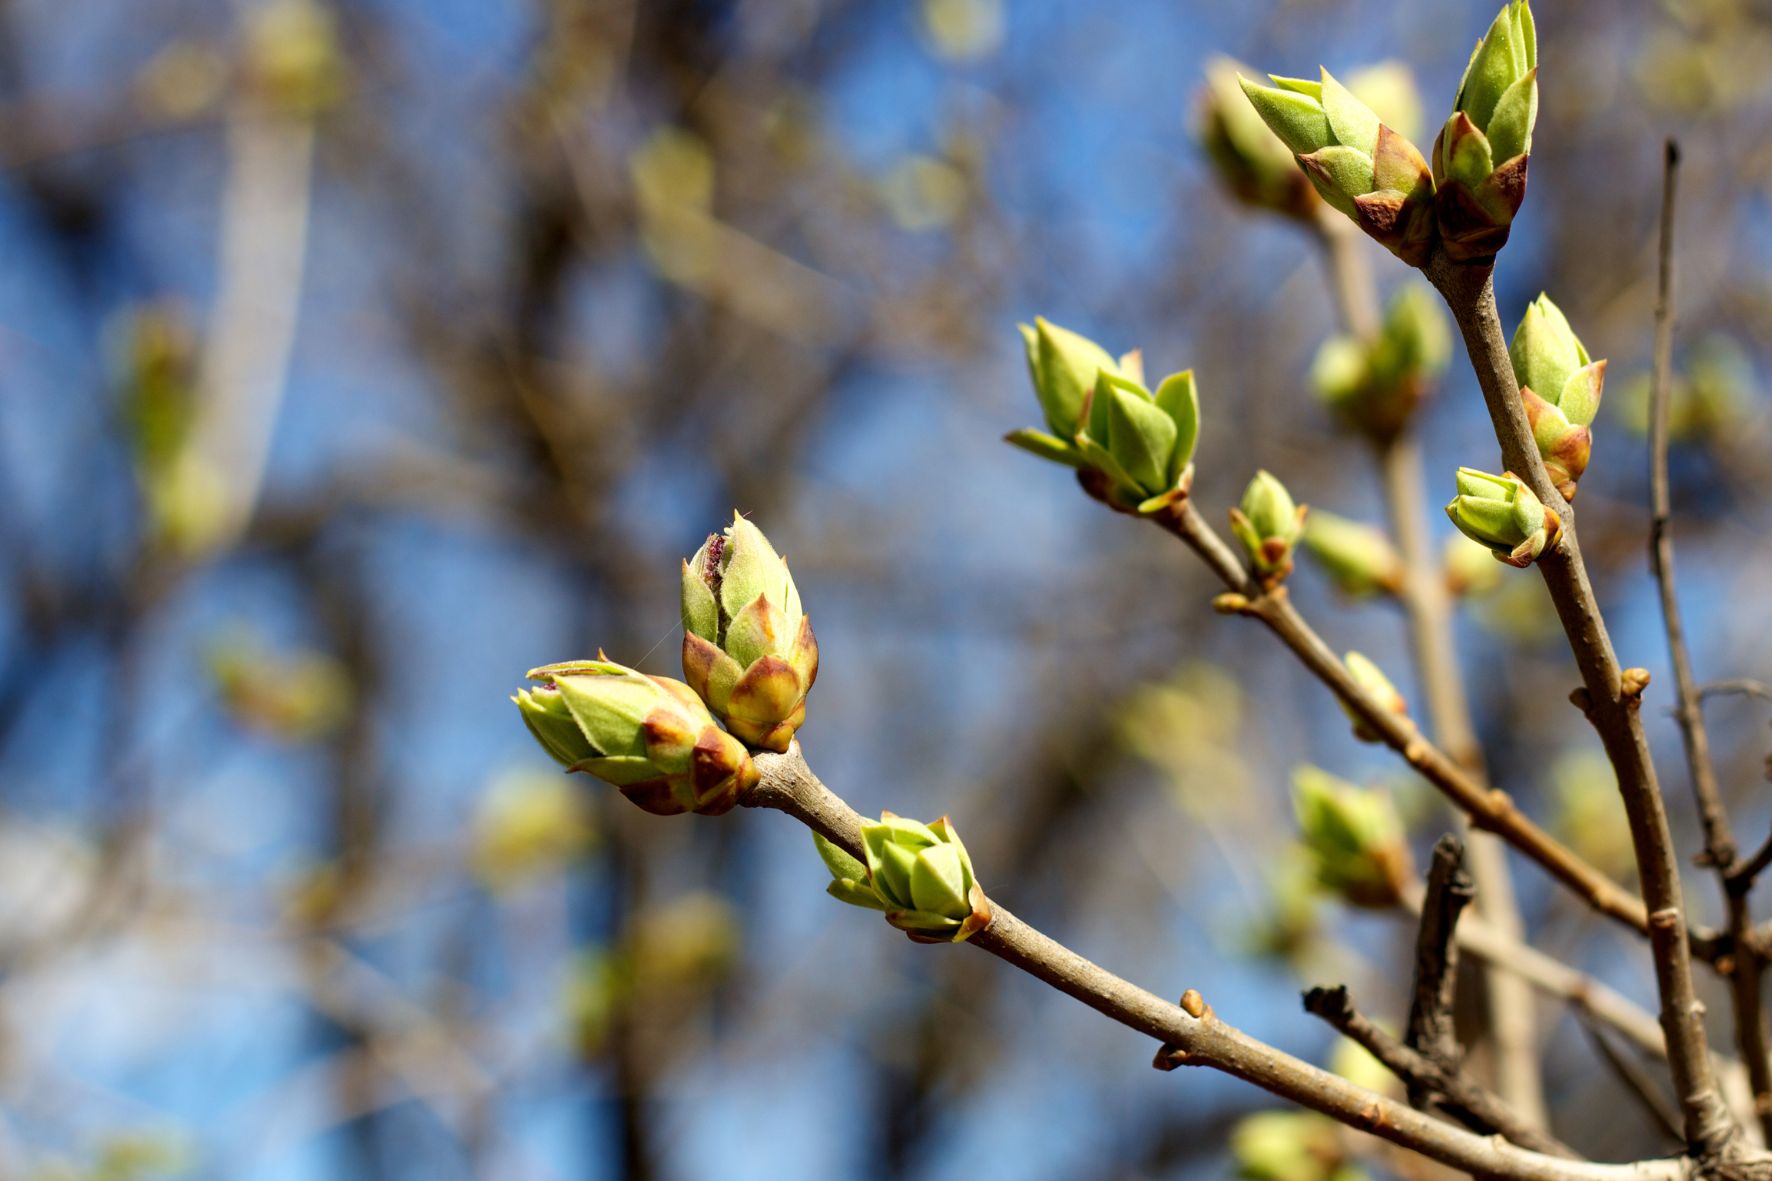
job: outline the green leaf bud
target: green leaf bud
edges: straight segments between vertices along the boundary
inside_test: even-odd
[[[1247,486],[1239,508],[1231,509],[1230,522],[1233,533],[1241,543],[1256,573],[1271,584],[1282,579],[1293,569],[1292,551],[1303,534],[1307,508],[1295,504],[1284,485],[1267,471],[1261,469]]]
[[[737,514],[723,534],[711,534],[694,556],[682,564],[681,608],[684,633],[682,656],[686,682],[737,737],[751,746],[785,752],[805,717],[805,700],[819,670],[817,643],[786,562],[756,526]]]
[[[1433,178],[1437,187],[1435,203],[1441,237],[1448,255],[1458,261],[1487,262],[1505,245],[1513,218],[1523,202],[1532,135],[1537,113],[1536,34],[1528,0],[1509,0],[1474,51],[1457,92],[1452,115],[1441,132],[1433,152]]]
[[[1313,508],[1307,518],[1303,538],[1305,548],[1340,591],[1354,597],[1400,593],[1404,581],[1404,563],[1383,529]]]
[[[1458,494],[1447,506],[1448,516],[1464,535],[1488,547],[1499,561],[1521,568],[1530,565],[1556,538],[1562,525],[1559,515],[1542,503],[1524,483],[1511,473],[1493,475],[1469,468],[1459,468],[1457,475]]]
[[[968,853],[945,817],[928,825],[884,811],[879,822],[862,825],[863,862],[815,832],[813,842],[833,879],[826,891],[842,902],[883,911],[889,924],[906,932],[913,941],[928,943],[961,942],[985,927],[991,919],[989,903],[975,878]]]
[[[1314,766],[1300,766],[1293,775],[1293,801],[1304,847],[1312,858],[1319,884],[1358,906],[1385,908],[1397,905],[1412,874],[1403,828],[1388,794],[1380,790],[1362,789]]]
[[[601,658],[541,667],[526,674],[540,686],[521,690],[513,697],[527,726],[546,751],[570,770],[587,772],[613,785],[644,810],[664,816],[691,811],[714,816],[728,810],[757,782],[758,773],[742,742],[719,729],[696,693],[681,681],[655,677]]]
[[[1270,75],[1273,86],[1262,86],[1239,76],[1239,83],[1257,113],[1295,156],[1323,200],[1353,220],[1359,227],[1411,265],[1424,264],[1433,245],[1432,174],[1427,161],[1405,135],[1384,124],[1370,107],[1323,69],[1318,82]]]
[[[1382,445],[1392,440],[1405,428],[1426,393],[1446,369],[1451,353],[1451,334],[1447,316],[1430,290],[1416,283],[1402,288],[1390,302],[1378,336],[1367,342],[1351,336],[1333,337],[1321,347],[1311,373],[1319,396],[1344,423]]]
[[[1606,360],[1592,360],[1565,317],[1547,295],[1542,294],[1527,308],[1510,345],[1510,357],[1534,438],[1551,477],[1566,500],[1572,500],[1591,453],[1591,425],[1603,394]]]
[[[1345,653],[1344,662],[1350,675],[1363,692],[1385,710],[1403,717],[1408,716],[1408,707],[1404,698],[1375,663],[1356,650]],[[1341,702],[1342,708],[1351,721],[1355,737],[1362,741],[1375,743],[1382,741],[1382,735],[1376,732],[1346,702]]]

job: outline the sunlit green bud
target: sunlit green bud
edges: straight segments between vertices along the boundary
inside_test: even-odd
[[[927,825],[884,811],[879,822],[861,826],[865,863],[815,833],[814,842],[833,879],[827,890],[832,896],[850,904],[883,911],[888,922],[919,943],[961,942],[984,928],[991,921],[990,905],[974,876],[970,858],[946,817]]]
[[[1530,425],[1550,476],[1566,500],[1574,499],[1577,482],[1587,466],[1591,450],[1591,427],[1603,393],[1606,360],[1593,361],[1558,307],[1543,293],[1526,310],[1510,346],[1510,356]]]
[[[1405,580],[1402,558],[1382,529],[1314,508],[1307,517],[1303,538],[1305,548],[1342,592],[1356,597],[1399,593]]]
[[[1294,547],[1305,531],[1306,507],[1296,505],[1282,483],[1265,470],[1260,470],[1246,488],[1240,507],[1230,510],[1230,525],[1258,574],[1269,581],[1277,581],[1287,576],[1293,567],[1292,554]]]
[[[1243,69],[1232,60],[1223,57],[1211,59],[1206,68],[1207,83],[1200,93],[1196,115],[1196,131],[1199,142],[1223,185],[1242,203],[1301,219],[1313,218],[1322,205],[1314,187],[1296,163],[1295,155],[1274,134],[1245,98],[1238,81]]]
[[[1293,775],[1294,807],[1304,847],[1313,859],[1319,884],[1358,906],[1384,908],[1398,904],[1412,875],[1410,858],[1402,826],[1387,792],[1375,789],[1362,789],[1314,766],[1300,766]]]
[[[1461,466],[1457,473],[1458,495],[1445,507],[1449,517],[1464,535],[1488,547],[1497,559],[1520,568],[1530,565],[1559,535],[1561,522],[1557,513],[1543,504],[1524,483],[1510,472],[1497,476]]]
[[[1407,718],[1408,708],[1406,701],[1377,665],[1367,657],[1356,651],[1345,653],[1344,662],[1350,675],[1360,688],[1384,710]],[[1343,701],[1342,707],[1352,723],[1354,736],[1364,742],[1379,742],[1383,738]]]
[[[1468,537],[1461,532],[1453,532],[1446,540],[1442,554],[1442,568],[1448,592],[1455,597],[1480,596],[1486,594],[1501,586],[1504,575],[1502,569],[1493,559],[1493,554],[1489,547]]]
[[[1537,113],[1536,36],[1528,0],[1513,0],[1504,6],[1474,51],[1459,87],[1453,113],[1440,134],[1433,152],[1433,178],[1438,187],[1435,202],[1441,237],[1448,255],[1458,261],[1487,261],[1506,243],[1511,223],[1524,198],[1533,129]]]
[[[1413,284],[1402,288],[1390,303],[1379,335],[1369,342],[1346,336],[1332,338],[1320,349],[1311,374],[1320,396],[1346,424],[1380,443],[1387,443],[1400,433],[1429,388],[1445,370],[1451,351],[1450,329],[1442,306],[1427,288]]]
[[[692,811],[715,816],[728,810],[756,783],[759,775],[743,743],[720,729],[693,690],[680,681],[647,675],[601,658],[534,669],[526,675],[542,685],[520,691],[513,698],[532,733],[547,752],[573,771],[585,771],[617,787],[623,795],[648,812],[667,816]],[[576,739],[563,723],[568,719],[577,725]]]
[[[1382,123],[1372,110],[1323,69],[1319,81],[1270,76],[1273,86],[1262,86],[1239,77],[1240,85],[1261,118],[1294,154],[1323,199],[1412,266],[1424,263],[1431,249],[1433,233],[1431,169],[1417,148],[1403,135]]]
[[[698,552],[682,565],[681,606],[684,634],[682,660],[687,683],[738,738],[752,746],[786,752],[805,716],[805,700],[818,672],[818,646],[786,562],[752,523],[737,514],[723,534],[710,535]]]
[[[1120,511],[1148,514],[1162,510],[1185,496],[1192,479],[1191,462],[1198,433],[1198,398],[1191,370],[1165,378],[1154,394],[1144,387],[1142,361],[1136,350],[1115,361],[1098,346],[1041,319],[1035,328],[1021,327],[1029,366],[1049,424],[1057,434],[1029,429],[1012,432],[1006,440],[1044,458],[1077,468],[1080,482],[1090,494]]]

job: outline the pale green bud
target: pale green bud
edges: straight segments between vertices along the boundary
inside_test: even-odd
[[[1237,1163],[1237,1176],[1246,1181],[1366,1181],[1366,1174],[1351,1160],[1337,1125],[1332,1120],[1311,1111],[1270,1111],[1253,1114],[1238,1121],[1230,1133],[1230,1150]]]
[[[1230,522],[1233,533],[1241,543],[1256,573],[1273,582],[1283,578],[1292,570],[1292,551],[1305,531],[1306,507],[1296,505],[1282,483],[1265,470],[1260,470],[1247,487],[1239,508],[1231,510]]]
[[[1408,704],[1377,664],[1356,650],[1345,653],[1344,662],[1350,675],[1363,692],[1385,710],[1403,717],[1408,715]],[[1382,736],[1371,728],[1351,707],[1342,701],[1342,708],[1352,722],[1354,736],[1364,742],[1382,742]]]
[[[1201,91],[1197,109],[1197,136],[1223,185],[1242,203],[1301,219],[1313,218],[1320,207],[1320,199],[1291,152],[1270,129],[1245,98],[1239,82],[1242,67],[1228,58],[1213,58],[1206,67],[1207,86]]]
[[[850,904],[883,911],[888,922],[919,943],[961,942],[984,928],[991,920],[990,906],[974,875],[969,855],[945,816],[928,825],[884,811],[879,822],[862,824],[863,862],[815,832],[814,843],[833,879],[827,890],[832,896]]]
[[[713,815],[729,810],[757,782],[758,773],[742,742],[720,730],[695,692],[682,682],[648,675],[604,659],[556,664],[532,670],[526,676],[543,684],[519,691],[513,698],[532,734],[548,753],[572,771],[585,771],[613,785],[644,810],[664,816],[690,811]],[[576,737],[565,723],[576,725]]]
[[[1593,361],[1558,307],[1543,293],[1528,307],[1510,345],[1510,357],[1536,444],[1560,493],[1571,501],[1591,455],[1591,427],[1603,393],[1606,360]]]
[[[1530,565],[1556,539],[1561,527],[1560,517],[1546,506],[1512,473],[1493,475],[1469,468],[1457,469],[1458,494],[1447,506],[1448,516],[1464,535],[1488,547],[1497,559],[1520,568]]]
[[[1362,789],[1314,766],[1300,766],[1293,775],[1294,808],[1304,846],[1313,859],[1319,884],[1358,906],[1385,908],[1398,904],[1412,875],[1402,825],[1388,794],[1380,790]]]
[[[1528,0],[1513,0],[1505,5],[1473,53],[1458,90],[1453,112],[1435,145],[1433,167],[1440,232],[1448,255],[1458,261],[1487,261],[1506,243],[1511,222],[1523,201],[1532,135],[1537,113],[1536,36]]]
[[[1376,527],[1313,508],[1307,518],[1303,539],[1305,547],[1341,592],[1357,597],[1400,593],[1404,580],[1404,567],[1401,557],[1384,531]]]
[[[1241,87],[1258,114],[1293,153],[1322,198],[1411,265],[1424,263],[1432,246],[1432,176],[1426,160],[1406,136],[1383,124],[1371,109],[1323,69],[1317,81],[1270,75],[1273,86],[1263,86],[1239,77]]]
[[[1413,284],[1403,287],[1391,301],[1378,336],[1368,342],[1351,336],[1332,337],[1319,351],[1311,373],[1319,395],[1345,423],[1383,445],[1396,437],[1404,429],[1428,389],[1443,374],[1451,355],[1451,336],[1448,320],[1438,300],[1423,286]]]
[[[752,746],[785,752],[805,717],[805,700],[818,672],[818,646],[786,562],[752,523],[737,514],[723,534],[710,535],[699,551],[682,565],[681,606],[684,634],[682,660],[687,683],[736,736]]]
[[[1036,329],[1022,328],[1031,374],[1055,435],[1027,428],[1010,433],[1005,440],[1042,457],[1077,468],[1080,481],[1089,493],[1120,511],[1150,514],[1162,510],[1187,495],[1199,425],[1198,396],[1191,370],[1169,376],[1152,394],[1142,383],[1142,362],[1137,352],[1126,354],[1116,363],[1094,344],[1039,319]]]

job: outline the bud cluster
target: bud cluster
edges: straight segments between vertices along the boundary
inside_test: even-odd
[[[1312,379],[1319,396],[1344,423],[1378,443],[1385,444],[1402,432],[1427,391],[1445,370],[1451,355],[1451,338],[1446,316],[1429,290],[1413,284],[1402,289],[1390,303],[1379,336],[1367,342],[1351,335],[1332,337],[1320,348],[1312,368]]]
[[[1021,325],[1028,368],[1050,432],[1028,428],[1009,433],[1006,440],[1041,457],[1078,469],[1080,480],[1089,493],[1119,510],[1149,515],[1184,498],[1190,483],[1199,419],[1197,391],[1191,370],[1168,376],[1153,393],[1144,387],[1140,354],[1128,353],[1117,362],[1095,342],[1040,318],[1033,326]]]
[[[1503,246],[1523,198],[1537,108],[1536,35],[1528,0],[1509,0],[1473,52],[1456,94],[1451,115],[1434,143],[1430,163],[1409,139],[1323,69],[1317,81],[1270,75],[1271,86],[1238,79],[1254,110],[1293,155],[1321,197],[1411,266],[1424,266],[1438,242],[1453,261],[1485,263]],[[1236,159],[1245,173],[1270,150],[1244,145]],[[1208,135],[1208,148],[1217,163],[1223,152]],[[1263,194],[1279,191],[1271,179],[1262,188]]]
[[[1398,904],[1413,873],[1402,824],[1388,794],[1381,790],[1360,788],[1320,769],[1309,765],[1298,767],[1293,778],[1295,811],[1305,849],[1312,859],[1318,883],[1357,906],[1387,908]]]
[[[813,840],[833,879],[826,890],[839,901],[883,912],[887,922],[920,943],[962,942],[986,927],[992,918],[989,903],[976,880],[969,855],[946,816],[927,825],[886,811],[877,823],[864,823],[861,832],[865,864],[815,832]]]

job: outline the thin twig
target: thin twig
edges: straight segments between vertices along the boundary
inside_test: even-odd
[[[1498,1133],[1517,1144],[1550,1155],[1573,1158],[1579,1155],[1556,1139],[1527,1123],[1501,1099],[1461,1072],[1401,1042],[1360,1013],[1353,1004],[1346,985],[1329,988],[1313,988],[1303,996],[1304,1010],[1322,1019],[1367,1050],[1406,1085],[1412,1097],[1419,1094],[1437,1096],[1443,1109],[1476,1131]],[[1412,1106],[1423,1106],[1412,1098]]]
[[[1232,592],[1227,608],[1259,619],[1360,718],[1361,722],[1463,811],[1477,829],[1496,833],[1558,880],[1594,909],[1643,934],[1650,930],[1644,903],[1520,812],[1506,792],[1489,787],[1422,735],[1413,722],[1387,708],[1362,689],[1335,654],[1293,606],[1283,586],[1267,592],[1245,570],[1235,554],[1186,499],[1157,521],[1194,550]]]
[[[1706,683],[1697,687],[1697,694],[1702,700],[1713,696],[1732,695],[1744,695],[1772,701],[1772,686],[1758,680],[1739,678]]]
[[[1663,1025],[1689,1149],[1704,1159],[1726,1159],[1737,1154],[1741,1136],[1716,1086],[1693,979],[1679,864],[1640,715],[1641,678],[1625,679],[1581,556],[1572,512],[1549,479],[1524,411],[1494,299],[1491,267],[1455,263],[1436,253],[1425,272],[1441,292],[1461,329],[1505,462],[1563,522],[1558,539],[1537,561],[1585,683],[1580,703],[1602,741],[1617,778],[1631,830],[1638,871],[1649,916],[1649,934]]]
[[[1752,922],[1747,896],[1757,873],[1735,874],[1738,850],[1718,783],[1677,595],[1674,562],[1668,458],[1673,325],[1675,318],[1673,247],[1679,154],[1675,141],[1667,141],[1658,255],[1658,297],[1655,311],[1654,366],[1651,390],[1650,473],[1652,515],[1650,552],[1675,680],[1676,702],[1674,715],[1680,727],[1688,771],[1705,840],[1702,861],[1715,869],[1724,896],[1728,929],[1734,943],[1729,980],[1737,1049],[1747,1068],[1763,1139],[1772,1144],[1772,1063],[1768,1057],[1768,1033],[1760,994],[1765,965],[1751,938]]]
[[[1506,1181],[1685,1181],[1687,1162],[1669,1159],[1615,1165],[1563,1159],[1470,1132],[1367,1089],[1260,1042],[1222,1020],[1195,995],[1190,1009],[1173,1004],[1116,976],[1046,936],[993,902],[993,920],[969,942],[1114,1020],[1161,1043],[1160,1066],[1201,1065],[1243,1079],[1288,1100],[1465,1172]],[[759,753],[755,759],[762,778],[743,803],[784,812],[856,856],[862,856],[859,815],[821,783],[806,764],[797,745],[786,754]]]
[[[1475,885],[1463,868],[1463,846],[1456,836],[1447,833],[1437,842],[1426,884],[1416,942],[1412,999],[1404,1043],[1443,1067],[1452,1068],[1461,1056],[1453,1021],[1457,973],[1456,931],[1460,914],[1475,896]],[[1424,1097],[1412,1086],[1410,1104],[1421,1108]]]

